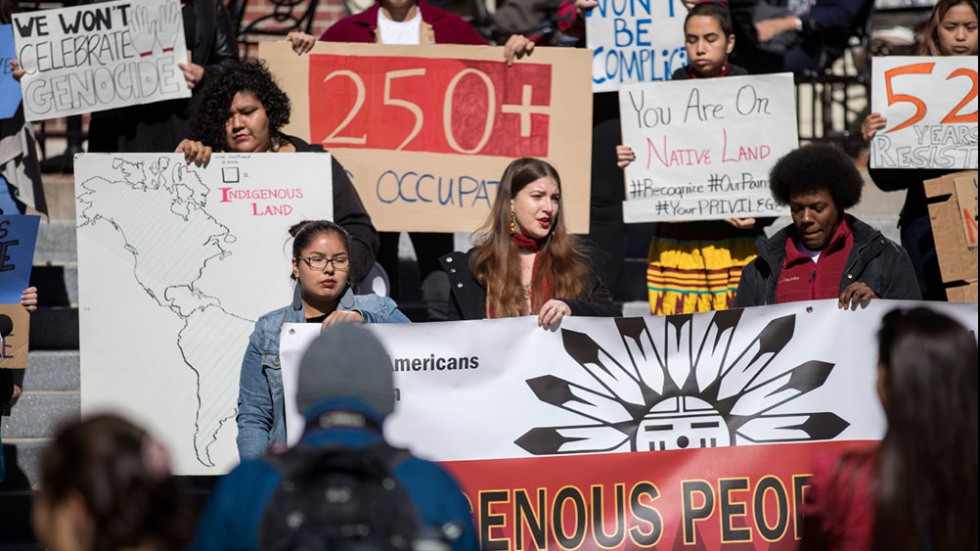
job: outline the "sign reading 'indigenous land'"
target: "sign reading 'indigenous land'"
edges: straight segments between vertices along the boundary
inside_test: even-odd
[[[14,14],[13,27],[18,59],[26,74],[21,80],[26,120],[32,121],[191,96],[178,63],[188,60],[180,4],[179,0],[120,0],[60,9]]]
[[[618,91],[624,143],[633,149],[637,159],[626,168],[626,200],[624,204],[624,220],[630,222],[700,220],[783,215],[785,210],[774,203],[768,185],[768,171],[779,157],[797,147],[798,139],[793,78],[789,73],[784,74],[673,81],[669,82],[626,85]]]
[[[872,110],[883,114],[887,120],[886,127],[878,131],[872,140],[870,166],[874,168],[919,168],[976,169],[978,165],[978,81],[977,60],[975,56],[922,57],[896,57],[874,58],[872,65]]]
[[[598,0],[598,5],[587,13],[586,26],[587,47],[592,51],[592,80],[594,92],[616,91],[622,84],[668,80],[676,69],[684,66],[687,62],[683,28],[687,10],[681,0]]]
[[[485,219],[496,194],[498,181],[507,165],[514,157],[535,156],[551,162],[561,174],[565,221],[574,232],[587,233],[590,185],[591,111],[587,51],[552,47],[536,50],[532,57],[508,67],[503,60],[503,49],[484,46],[388,46],[372,44],[317,43],[309,56],[297,56],[287,42],[260,43],[260,53],[292,100],[293,112],[286,132],[326,147],[352,175],[352,179],[377,229],[388,231],[474,231]]]
[[[241,363],[255,319],[292,301],[290,226],[302,220],[331,219],[333,211],[330,155],[321,153],[214,154],[206,167],[186,164],[181,154],[85,154],[75,160],[78,231],[82,413],[111,408],[137,420],[162,437],[177,459],[176,468],[184,474],[220,474],[236,462],[235,418]],[[288,162],[289,178],[283,178],[283,164]]]

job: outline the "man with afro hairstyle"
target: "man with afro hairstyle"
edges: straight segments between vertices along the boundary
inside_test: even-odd
[[[850,158],[841,149],[825,144],[813,144],[794,150],[780,159],[770,172],[770,187],[776,202],[790,207],[793,223],[769,238],[761,237],[756,241],[758,257],[743,270],[734,305],[740,307],[834,298],[838,298],[838,307],[855,309],[859,305],[866,306],[872,298],[920,300],[921,296],[911,263],[905,250],[862,221],[844,212],[860,202],[863,180]]]

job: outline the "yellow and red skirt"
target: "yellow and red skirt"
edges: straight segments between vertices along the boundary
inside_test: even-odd
[[[647,282],[651,313],[657,315],[690,313],[731,308],[743,268],[756,257],[755,239],[763,233],[762,229],[738,229],[723,221],[699,221],[676,223],[659,223],[651,242],[648,259]]]

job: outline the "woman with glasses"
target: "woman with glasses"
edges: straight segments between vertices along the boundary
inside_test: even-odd
[[[291,278],[298,282],[298,299],[293,304],[265,314],[256,323],[244,357],[241,373],[237,421],[239,431],[237,441],[241,459],[260,456],[272,445],[286,442],[285,413],[279,355],[279,336],[284,323],[319,323],[324,330],[341,323],[409,323],[408,319],[390,298],[373,295],[354,295],[349,278],[351,235],[338,224],[327,221],[302,221],[289,230],[293,238]]]

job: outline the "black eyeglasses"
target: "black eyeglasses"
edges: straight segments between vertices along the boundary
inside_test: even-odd
[[[350,262],[349,256],[345,255],[339,255],[331,258],[327,258],[318,256],[300,257],[296,257],[297,259],[305,261],[312,270],[321,271],[325,269],[328,263],[332,265],[335,270],[342,271],[348,270]]]

